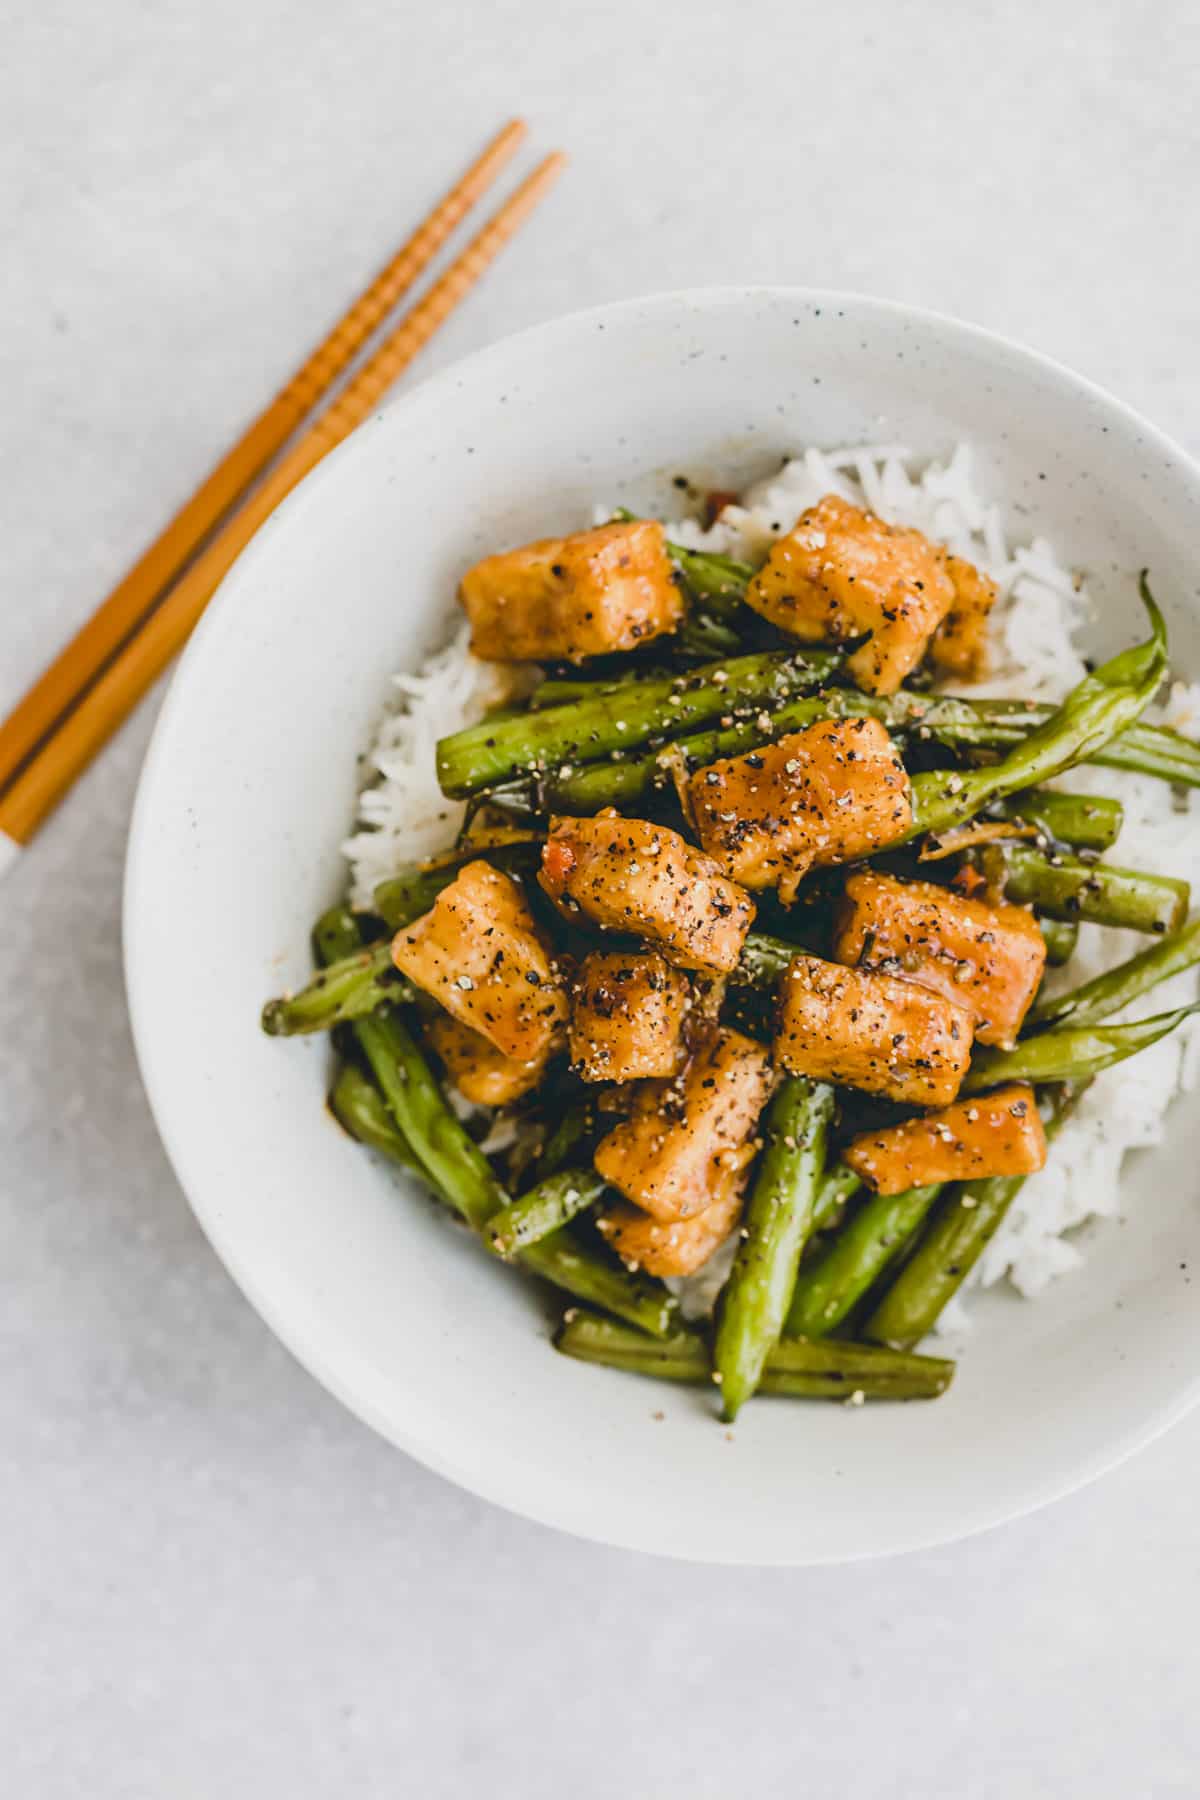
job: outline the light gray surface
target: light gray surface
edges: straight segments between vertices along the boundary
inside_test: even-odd
[[[448,1487],[368,1435],[289,1361],[214,1262],[159,1149],[132,1060],[119,970],[118,891],[124,832],[152,703],[94,769],[4,889],[0,953],[0,1621],[0,1764],[5,1791],[42,1800],[288,1795],[715,1796],[796,1786],[829,1797],[1181,1796],[1195,1792],[1197,1420],[1100,1485],[1037,1517],[975,1542],[884,1565],[795,1574],[709,1572],[600,1550],[522,1524]],[[435,345],[425,368],[569,307],[651,288],[749,278],[848,285],[965,314],[1069,360],[1200,449],[1195,336],[1198,24],[1187,2],[946,8],[939,0],[819,8],[778,0],[723,7],[609,5],[602,17],[512,1],[414,11],[353,3],[0,6],[0,214],[3,218],[0,707],[6,707],[442,185],[511,109],[528,113],[540,147],[567,146],[575,162],[561,193]]]

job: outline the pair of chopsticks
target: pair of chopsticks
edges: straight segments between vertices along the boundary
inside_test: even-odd
[[[308,471],[373,412],[382,396],[471,289],[551,186],[566,162],[561,152],[550,155],[522,183],[357,371],[325,411],[296,436],[297,430],[508,162],[527,132],[522,120],[507,125],[369,286],[0,726],[0,874],[13,865],[38,828],[184,644],[217,586],[257,530]]]

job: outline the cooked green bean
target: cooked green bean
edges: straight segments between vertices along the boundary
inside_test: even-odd
[[[1200,916],[1175,935],[1168,937],[1071,991],[1037,1002],[1027,1018],[1025,1032],[1064,1025],[1087,1026],[1096,1024],[1120,1010],[1163,981],[1200,963]]]
[[[648,680],[675,679],[675,671],[657,665],[633,670],[607,680],[589,679],[585,676],[573,677],[546,677],[534,688],[526,703],[527,711],[538,711],[583,699],[596,697],[600,692],[609,695],[631,692],[637,685]]]
[[[1037,921],[1045,942],[1047,963],[1051,966],[1063,966],[1069,961],[1077,946],[1079,929],[1077,922],[1042,918]]]
[[[739,962],[729,978],[734,984],[770,989],[784,973],[794,957],[806,953],[800,945],[763,932],[750,932],[744,941]]]
[[[912,778],[913,822],[909,836],[943,831],[976,815],[994,801],[1039,784],[1092,755],[1138,719],[1153,699],[1167,670],[1166,625],[1142,574],[1138,590],[1150,619],[1151,637],[1107,661],[1076,686],[1052,716],[998,762],[975,769],[925,772]]]
[[[846,1204],[861,1188],[863,1179],[845,1164],[837,1164],[827,1171],[816,1194],[813,1206],[813,1231],[829,1229],[839,1224]]]
[[[1009,820],[1034,826],[1044,835],[1078,849],[1102,852],[1115,844],[1121,830],[1124,810],[1120,801],[1112,798],[1034,788],[1007,797],[985,812],[982,817]]]
[[[746,616],[743,611],[745,590],[754,573],[752,565],[712,552],[696,552],[668,540],[668,553],[679,569],[689,590],[719,616],[733,623]]]
[[[955,1370],[952,1361],[840,1341],[814,1342],[785,1337],[768,1352],[758,1391],[788,1397],[826,1399],[852,1403],[876,1399],[909,1400],[938,1397],[949,1386]],[[697,1332],[679,1331],[656,1342],[600,1318],[569,1312],[554,1341],[557,1350],[576,1359],[674,1382],[703,1385],[713,1378],[706,1342]]]
[[[942,1189],[935,1184],[892,1196],[866,1193],[840,1226],[800,1269],[785,1326],[786,1335],[817,1339],[833,1333],[913,1236]]]
[[[564,1170],[546,1178],[518,1198],[510,1201],[491,1217],[486,1226],[485,1239],[498,1255],[509,1260],[545,1239],[595,1202],[604,1191],[605,1183],[594,1170]]]
[[[867,715],[880,719],[898,739],[927,736],[956,749],[1000,749],[1019,745],[1054,715],[1053,708],[1008,701],[967,701],[955,697],[900,694],[884,698],[839,688],[791,700],[769,714],[673,739],[668,753],[658,749],[641,750],[615,764],[599,763],[571,769],[565,776],[555,769],[514,784],[504,798],[513,811],[527,815],[543,810],[588,815],[608,805],[627,808],[649,794],[671,790],[677,765],[687,774],[716,760],[741,754],[828,718]],[[1139,724],[1084,760],[1143,773],[1190,786],[1200,786],[1200,746],[1172,732]],[[1003,797],[997,806],[1016,806],[1019,802]]]
[[[1186,881],[1045,852],[1016,844],[987,846],[972,857],[994,886],[1002,889],[1006,898],[1019,904],[1031,904],[1043,915],[1076,923],[1091,922],[1158,935],[1176,931],[1186,917],[1190,901],[1190,887]]]
[[[1012,1050],[985,1048],[977,1051],[960,1090],[965,1094],[1012,1082],[1042,1083],[1086,1080],[1158,1041],[1200,1008],[1200,1001],[1135,1022],[1111,1026],[1097,1025],[1059,1027],[1019,1041]]]
[[[1055,709],[1048,704],[1009,700],[969,700],[939,697],[929,703],[919,726],[927,735],[953,748],[994,750],[1016,745],[1054,716]],[[1144,774],[1184,786],[1200,786],[1200,744],[1168,727],[1150,725],[1138,720],[1084,760],[1092,764]]]
[[[416,1174],[423,1182],[432,1185],[430,1176],[394,1121],[378,1089],[368,1076],[353,1064],[346,1063],[339,1069],[329,1100],[330,1109],[347,1132],[356,1139]]]
[[[384,1011],[357,1022],[353,1028],[393,1117],[439,1190],[477,1232],[509,1199],[490,1164],[452,1112],[406,1024],[396,1013]]]
[[[723,1416],[731,1422],[758,1385],[769,1352],[779,1338],[795,1282],[802,1250],[812,1228],[814,1204],[824,1170],[827,1133],[834,1109],[833,1087],[790,1076],[780,1085],[764,1121],[765,1151],[745,1213],[735,1264],[722,1293],[712,1359],[721,1391]]]
[[[555,1173],[565,1165],[580,1142],[593,1128],[595,1120],[594,1106],[590,1100],[584,1099],[566,1108],[534,1157],[528,1173],[532,1182],[538,1182]]]
[[[469,846],[430,865],[417,865],[378,885],[373,894],[373,908],[393,932],[410,923],[430,909],[444,888],[451,884],[464,866],[473,861],[481,860],[514,875],[529,873],[536,868],[540,856],[541,842],[524,840],[507,844],[477,847]]]
[[[272,1000],[265,1005],[261,1016],[262,1030],[269,1035],[288,1036],[332,1029],[335,1025],[367,1016],[388,1002],[401,1002],[412,999],[413,989],[391,960],[390,940],[386,939],[325,966],[297,993]]]
[[[625,753],[657,737],[675,737],[726,713],[735,716],[747,710],[767,713],[798,693],[819,686],[840,663],[840,652],[819,649],[760,653],[710,663],[689,674],[636,683],[631,689],[599,694],[493,725],[486,720],[440,741],[437,747],[437,779],[446,795],[465,797],[521,776]]]
[[[679,1304],[659,1280],[628,1271],[606,1253],[598,1253],[577,1238],[569,1225],[526,1247],[518,1257],[520,1266],[580,1301],[633,1324],[644,1343],[670,1336],[679,1328]]]
[[[383,1011],[352,1026],[371,1067],[398,1132],[417,1157],[440,1198],[479,1232],[510,1200],[484,1156],[449,1107],[413,1037],[395,1011]],[[660,1283],[632,1274],[574,1239],[567,1227],[529,1246],[520,1256],[520,1263],[577,1298],[616,1314],[655,1336],[673,1330],[679,1307]],[[345,957],[358,934],[355,916],[342,906],[323,915],[313,935],[320,958]]]
[[[668,539],[666,543],[667,553],[677,567],[693,597],[704,602],[711,613],[735,623],[743,614],[745,589],[756,571],[750,564],[713,552],[699,552],[684,547]],[[613,518],[632,522],[643,516],[620,507],[613,514]]]

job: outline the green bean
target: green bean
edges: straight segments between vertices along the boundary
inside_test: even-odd
[[[518,1256],[521,1266],[577,1299],[632,1322],[643,1333],[660,1336],[675,1330],[678,1322],[677,1304],[661,1285],[629,1274],[605,1255],[596,1254],[575,1240],[569,1230],[559,1229],[539,1241],[528,1243]],[[340,1073],[330,1101],[336,1115],[351,1135],[430,1182],[430,1177],[398,1130],[374,1084],[352,1065],[345,1065]],[[434,1191],[454,1211],[460,1210],[452,1199],[436,1187]]]
[[[413,1037],[395,1012],[385,1011],[352,1026],[371,1067],[395,1125],[421,1163],[440,1198],[479,1232],[510,1200],[484,1156],[449,1107]],[[661,1284],[626,1271],[607,1254],[600,1255],[575,1240],[567,1227],[531,1245],[519,1255],[520,1264],[578,1298],[628,1320],[644,1331],[660,1336],[671,1332],[678,1318],[678,1305]],[[355,917],[345,908],[334,908],[320,919],[314,935],[320,957],[344,957],[357,933]]]
[[[802,946],[763,932],[750,932],[744,941],[739,962],[729,977],[734,984],[763,988],[771,988],[784,973],[794,958],[805,953]]]
[[[748,655],[706,665],[689,674],[634,684],[632,691],[599,694],[492,726],[487,720],[444,739],[437,746],[438,782],[447,795],[464,797],[509,781],[515,776],[624,753],[658,736],[677,736],[724,713],[736,714],[743,709],[771,710],[799,692],[819,686],[839,664],[840,652],[817,649],[806,652],[783,651]]]
[[[488,1161],[448,1105],[406,1024],[393,1012],[382,1012],[360,1021],[353,1027],[391,1114],[440,1191],[474,1230],[480,1231],[491,1216],[507,1203],[507,1195]]]
[[[1027,1176],[985,1178],[948,1187],[931,1213],[913,1251],[866,1320],[863,1336],[902,1349],[909,1349],[931,1331],[952,1297],[961,1287],[1003,1221]],[[1054,1136],[1083,1088],[1069,1085],[1043,1095],[1043,1118],[1048,1139]]]
[[[1176,930],[1187,915],[1191,891],[1187,881],[1035,850],[1022,845],[990,845],[972,857],[994,887],[1002,888],[1006,898],[1018,904],[1031,904],[1043,915],[1076,923],[1091,922],[1158,935]]]
[[[604,681],[583,677],[547,677],[534,688],[527,701],[528,710],[537,711],[587,698],[593,698],[600,694],[611,695],[631,692],[638,684],[648,680],[675,679],[672,669],[656,666],[649,666],[641,669],[636,669]]]
[[[1146,641],[1110,659],[1077,685],[1050,718],[997,763],[963,771],[928,771],[912,778],[913,820],[908,836],[941,832],[976,815],[994,801],[1042,783],[1103,748],[1128,725],[1134,724],[1154,697],[1167,669],[1166,625],[1142,574],[1138,590],[1150,619],[1151,635]]]
[[[1119,800],[1044,789],[1030,789],[1005,798],[983,815],[1033,825],[1046,836],[1079,849],[1101,852],[1111,847],[1117,840],[1123,823],[1123,806]]]
[[[813,1231],[830,1229],[840,1222],[847,1202],[858,1192],[862,1185],[862,1179],[845,1164],[837,1164],[826,1173],[817,1192],[813,1207]]]
[[[453,882],[464,866],[473,861],[481,860],[514,875],[530,873],[537,867],[541,849],[540,841],[523,840],[507,844],[475,847],[469,846],[433,864],[414,866],[378,885],[373,894],[373,908],[393,932],[410,923],[430,909],[442,891]]]
[[[745,590],[755,571],[749,564],[711,552],[696,552],[668,540],[667,547],[668,553],[679,569],[687,587],[694,597],[704,602],[708,611],[734,625],[744,618],[754,618],[744,606]]]
[[[756,571],[750,564],[713,552],[696,552],[667,539],[666,549],[693,597],[705,602],[709,611],[719,617],[734,622],[743,614],[745,589]],[[614,510],[613,518],[629,522],[637,521],[641,516],[625,508]]]
[[[867,1193],[823,1246],[801,1267],[784,1328],[788,1336],[822,1338],[834,1332],[913,1236],[942,1189],[937,1184],[890,1196]]]
[[[336,1025],[373,1014],[383,1004],[411,1000],[414,991],[392,962],[390,938],[356,951],[318,971],[304,988],[296,993],[269,1001],[262,1010],[261,1027],[268,1036],[289,1036],[331,1029]]]
[[[765,1118],[766,1148],[746,1210],[735,1263],[722,1294],[713,1352],[715,1378],[720,1384],[724,1418],[731,1421],[757,1387],[768,1353],[780,1337],[802,1250],[812,1228],[814,1203],[824,1170],[827,1133],[834,1109],[834,1089],[826,1085],[791,1076],[781,1084]]]
[[[1158,1041],[1200,1008],[1199,1002],[1126,1024],[1056,1028],[1022,1040],[1011,1050],[985,1048],[976,1052],[960,1091],[965,1094],[1012,1082],[1042,1083],[1086,1080]]]
[[[431,1181],[427,1171],[395,1123],[378,1089],[368,1076],[353,1064],[341,1065],[329,1098],[330,1109],[347,1132],[359,1141],[406,1168],[428,1185]]]
[[[649,794],[671,791],[676,765],[686,774],[720,759],[736,756],[831,717],[870,716],[879,719],[899,739],[923,735],[960,749],[1016,746],[1055,715],[1051,707],[1030,708],[1019,702],[979,702],[901,693],[891,697],[869,696],[850,689],[828,689],[819,694],[790,700],[769,714],[673,739],[668,755],[658,749],[641,750],[615,764],[589,764],[562,775],[552,768],[536,779],[515,783],[505,804],[526,815],[542,810],[588,815],[606,806],[630,807]],[[1200,785],[1200,747],[1170,731],[1138,725],[1086,760],[1135,771],[1194,786]],[[1018,808],[1019,799],[1003,797],[997,806]],[[1096,824],[1084,821],[1089,838],[1094,837]],[[1102,808],[1116,807],[1116,802],[1104,801]]]
[[[921,725],[929,736],[954,748],[998,749],[1018,744],[1033,730],[1049,722],[1056,710],[1049,705],[1002,699],[978,701],[939,698],[930,704]],[[1138,722],[1122,730],[1115,738],[1085,758],[1088,763],[1139,773],[1185,786],[1200,786],[1200,745],[1171,728]]]
[[[1073,954],[1077,945],[1079,928],[1076,922],[1042,918],[1037,921],[1045,942],[1047,963],[1051,966],[1064,966]]]
[[[1029,1015],[1024,1029],[1029,1032],[1060,1025],[1091,1026],[1120,1011],[1154,986],[1200,963],[1200,916],[1175,935],[1165,939],[1071,991],[1036,1002]]]
[[[679,1304],[659,1280],[629,1272],[608,1255],[598,1253],[577,1238],[569,1226],[527,1246],[518,1259],[520,1266],[584,1303],[598,1308],[636,1326],[639,1334],[649,1334],[643,1341],[669,1337],[679,1328]]]
[[[677,654],[682,653],[687,660],[699,663],[735,655],[746,648],[743,638],[736,629],[705,611],[691,610],[671,640]]]
[[[352,1026],[396,1125],[420,1161],[440,1194],[477,1231],[509,1200],[487,1160],[450,1109],[410,1031],[396,1012],[386,1009]],[[344,957],[357,937],[357,921],[347,909],[339,907],[329,910],[318,923],[313,937],[322,960]]]
[[[758,1391],[788,1397],[838,1400],[844,1403],[878,1399],[908,1400],[937,1397],[945,1391],[954,1376],[954,1362],[841,1341],[820,1343],[784,1338],[769,1351]],[[695,1331],[679,1331],[657,1343],[589,1314],[569,1313],[554,1340],[556,1350],[576,1359],[675,1382],[702,1386],[712,1378],[705,1340]]]
[[[510,1259],[545,1239],[595,1202],[604,1191],[605,1183],[592,1169],[559,1171],[544,1179],[518,1198],[510,1201],[487,1222],[485,1237],[490,1247],[503,1259]]]
[[[589,1098],[566,1107],[531,1163],[529,1174],[532,1181],[538,1182],[555,1173],[564,1166],[578,1145],[593,1129],[595,1119],[594,1106]]]
[[[732,722],[729,726],[676,738],[665,748],[644,750],[618,763],[597,763],[564,773],[551,769],[525,792],[528,810],[590,815],[608,806],[629,807],[648,794],[673,790],[676,766],[685,774],[723,757],[735,755],[843,712],[840,689],[816,697],[787,700],[775,710]]]

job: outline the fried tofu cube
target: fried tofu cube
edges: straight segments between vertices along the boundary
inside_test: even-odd
[[[483,559],[462,578],[459,597],[471,624],[471,649],[477,657],[495,661],[581,661],[590,656],[630,650],[678,627],[684,616],[684,602],[666,550],[663,527],[656,521],[616,522],[561,538],[547,539]]]
[[[392,953],[394,964],[424,991],[432,995],[457,1021],[483,1036],[504,1055],[525,1063],[544,1056],[566,1022],[568,1008],[564,982],[552,959],[520,887],[512,877],[482,861],[468,863],[438,897],[432,909],[394,935]]]
[[[855,859],[903,837],[913,818],[907,773],[883,726],[869,716],[823,721],[755,751],[700,768],[689,782],[688,797],[701,844],[745,887],[754,890],[777,886],[782,900],[789,904],[808,869]]]
[[[967,560],[948,554],[944,566],[954,585],[954,601],[930,642],[930,659],[939,673],[969,681],[978,679],[986,673],[990,614],[997,598],[997,589],[990,579]]]
[[[930,639],[954,604],[955,587],[944,565],[944,553],[920,532],[890,524],[830,493],[803,514],[791,532],[778,540],[746,591],[746,604],[784,631],[806,642],[856,639],[870,632],[869,640],[848,657],[846,668],[859,687],[874,694],[892,694],[923,658]]]
[[[976,1037],[983,1043],[1011,1048],[1042,980],[1046,959],[1046,943],[1032,913],[1016,905],[967,897],[932,883],[901,880],[867,871],[848,878],[833,947],[837,962],[891,973],[940,993],[971,1013]]]
[[[866,1133],[852,1140],[843,1152],[843,1161],[877,1192],[886,1196],[905,1192],[911,1188],[952,1181],[1029,1175],[1043,1168],[1046,1158],[1046,1137],[1031,1086],[1015,1082],[985,1095],[962,1099],[941,1110],[875,1133]]]
[[[770,1059],[761,1045],[735,1031],[722,1028],[701,1046],[675,1081],[648,1084],[640,1090],[633,1115],[602,1140],[593,1156],[597,1171],[627,1198],[660,1221],[669,1222],[702,1213],[722,1198],[731,1173],[741,1172],[753,1155],[750,1143],[772,1084]]]
[[[726,1181],[722,1195],[702,1212],[667,1222],[653,1218],[633,1205],[617,1204],[597,1219],[597,1227],[628,1266],[661,1278],[693,1275],[728,1238],[740,1219],[743,1204],[745,1175],[737,1172]]]
[[[860,972],[801,953],[792,959],[781,984],[778,1030],[774,1046],[775,1060],[792,1073],[856,1088],[901,1102],[937,1106],[955,1099],[969,1064],[973,1033],[970,1013],[949,1000],[890,974]]]
[[[466,1100],[481,1107],[499,1107],[511,1104],[536,1087],[544,1074],[549,1055],[550,1044],[542,1055],[526,1061],[519,1061],[502,1053],[486,1038],[446,1013],[428,1022],[426,1033],[429,1043],[440,1058],[453,1085]]]
[[[736,966],[756,908],[743,888],[727,878],[717,863],[691,848],[679,833],[644,821],[624,818],[608,808],[591,818],[553,818],[539,876],[541,887],[567,917],[584,915],[603,928],[642,937],[674,964],[683,968],[727,972]]]
[[[617,1082],[673,1076],[686,1054],[682,1033],[690,1002],[689,980],[657,953],[592,952],[582,961],[572,986],[569,1041],[572,1060],[585,1081]]]

